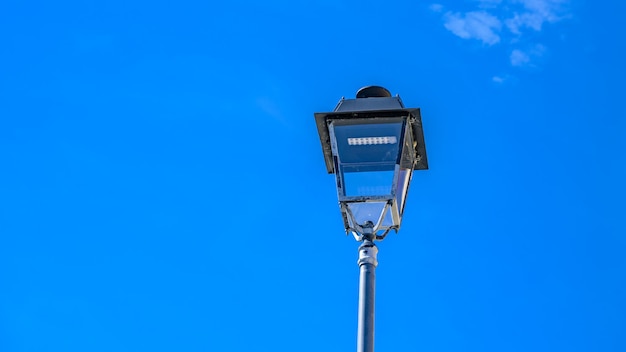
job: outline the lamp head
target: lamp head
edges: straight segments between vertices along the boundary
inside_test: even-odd
[[[335,173],[339,203],[346,231],[351,232],[360,241],[366,233],[375,233],[374,239],[382,239],[390,231],[399,229],[413,170],[423,170],[428,168],[419,108],[406,109],[398,96],[392,97],[387,89],[377,86],[369,86],[358,90],[356,99],[341,99],[333,112],[315,114],[316,121],[328,173]]]

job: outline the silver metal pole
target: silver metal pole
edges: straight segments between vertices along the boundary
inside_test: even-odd
[[[357,348],[357,352],[374,352],[374,332],[375,310],[375,270],[378,264],[377,259],[378,249],[371,240],[366,238],[359,247],[359,256],[358,263],[360,270],[359,292],[358,315]]]

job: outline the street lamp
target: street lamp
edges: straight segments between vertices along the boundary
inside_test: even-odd
[[[373,241],[384,239],[391,229],[397,232],[400,228],[408,191],[413,171],[428,169],[420,111],[418,108],[405,108],[399,96],[392,97],[387,89],[377,86],[368,86],[359,90],[355,99],[341,99],[333,112],[314,113],[328,173],[335,174],[339,204],[346,232],[351,234],[360,242],[358,263],[360,269],[357,352],[374,352],[374,318],[375,272],[378,250]]]

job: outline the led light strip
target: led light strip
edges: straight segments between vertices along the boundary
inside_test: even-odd
[[[389,144],[393,144],[397,143],[397,138],[394,136],[387,136],[383,137],[374,137],[352,138],[348,138],[348,145],[370,145]]]

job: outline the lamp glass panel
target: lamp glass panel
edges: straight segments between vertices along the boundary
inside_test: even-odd
[[[380,165],[365,167],[358,165],[347,165],[341,167],[344,184],[344,196],[372,196],[391,195],[394,175],[394,164]]]
[[[364,164],[371,163],[395,163],[398,159],[400,148],[399,143],[403,126],[402,121],[398,121],[385,123],[367,123],[351,124],[341,125],[345,121],[339,120],[333,123],[333,127],[337,152],[341,164],[348,163]],[[346,120],[354,123],[352,120]]]
[[[398,205],[398,210],[400,214],[398,215],[402,216],[403,211],[407,193],[408,193],[408,189],[413,169],[400,169],[399,174],[396,193],[396,201]]]
[[[375,224],[377,223],[387,203],[385,202],[359,202],[355,203],[348,203],[347,205],[351,211],[353,215],[353,221],[360,225],[364,225],[366,222],[370,221]],[[382,226],[392,226],[393,224],[390,210],[388,210],[382,223]]]
[[[403,122],[400,118],[383,123],[373,123],[367,120],[340,120],[333,122],[333,131],[335,152],[338,159],[339,171],[341,173],[343,196],[391,196],[395,167],[402,149],[400,145]]]

